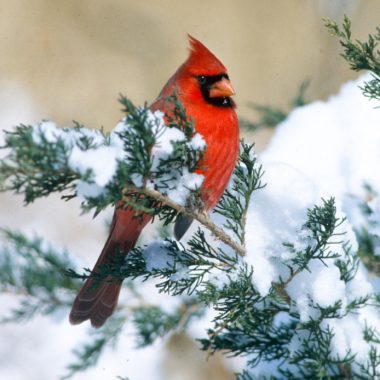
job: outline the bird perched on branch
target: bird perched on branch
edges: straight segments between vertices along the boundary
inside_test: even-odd
[[[149,108],[153,111],[160,110],[170,116],[172,106],[168,102],[168,97],[175,93],[193,122],[197,132],[202,135],[206,143],[206,150],[202,159],[202,163],[195,172],[204,176],[200,194],[206,212],[212,209],[220,199],[229,181],[237,160],[239,148],[239,127],[234,102],[231,98],[234,92],[225,67],[204,45],[189,35],[190,53],[188,58],[168,81],[155,101]],[[75,325],[89,319],[94,327],[101,327],[113,312],[117,304],[121,286],[121,280],[108,277],[99,283],[95,283],[96,279],[88,278],[81,289],[74,302],[70,315],[70,322]],[[134,246],[142,230],[153,216],[145,213],[138,218],[134,217],[135,211],[130,207],[116,207],[109,236],[93,270],[95,274],[101,267],[110,263],[117,255],[125,257]],[[180,239],[189,227],[192,221],[190,217],[181,214],[176,221],[174,232],[176,238]]]

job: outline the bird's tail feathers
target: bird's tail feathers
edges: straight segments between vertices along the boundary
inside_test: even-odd
[[[102,276],[102,271],[120,268],[125,257],[134,246],[142,230],[151,218],[151,216],[145,214],[138,218],[134,216],[134,211],[129,209],[116,209],[111,228],[111,232],[108,238],[100,256],[92,271],[93,276],[88,278],[85,282],[77,296],[73,304],[69,319],[71,324],[78,324],[89,319],[93,327],[101,327],[114,311],[117,305],[119,295],[122,283],[122,278],[109,275]]]

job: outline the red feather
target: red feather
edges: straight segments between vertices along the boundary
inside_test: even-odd
[[[167,97],[176,92],[187,113],[194,122],[197,132],[201,134],[205,140],[207,147],[206,153],[196,172],[205,176],[202,186],[201,194],[206,210],[212,209],[219,200],[227,185],[236,163],[239,149],[239,132],[238,121],[234,107],[217,107],[205,101],[199,86],[198,76],[216,76],[228,73],[226,68],[203,44],[189,35],[190,53],[188,58],[166,84],[157,99],[150,107],[152,111],[160,110],[170,115],[172,104],[167,102]],[[98,284],[91,278],[86,281],[75,300],[70,315],[71,324],[77,324],[89,319],[94,327],[101,327],[116,308],[121,285],[121,281],[108,277]],[[95,273],[103,266],[125,257],[134,246],[142,230],[151,219],[151,215],[143,215],[139,218],[133,217],[135,211],[118,207],[115,211],[110,235],[93,270]]]

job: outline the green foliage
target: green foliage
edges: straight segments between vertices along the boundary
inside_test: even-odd
[[[245,231],[246,215],[248,208],[250,199],[253,192],[264,187],[261,181],[263,173],[261,165],[257,165],[253,149],[253,145],[248,145],[242,139],[241,144],[241,148],[237,164],[235,168],[232,184],[232,188],[225,191],[219,203],[214,210],[215,213],[222,215],[225,219],[224,227],[234,233],[243,245],[245,244]]]
[[[371,235],[366,228],[363,228],[357,232],[358,241],[359,245],[359,249],[358,254],[362,261],[369,271],[378,276],[380,276],[380,258],[375,252],[375,247],[379,244],[378,237]]]
[[[8,243],[0,249],[0,292],[16,295],[20,300],[19,306],[12,310],[9,316],[5,318],[2,322],[18,322],[30,319],[37,314],[50,314],[61,308],[66,308],[71,304],[73,295],[79,288],[79,282],[64,275],[66,269],[74,265],[67,252],[59,252],[44,243],[42,239],[37,237],[29,239],[19,232],[13,232],[9,230],[2,230],[2,238]]]
[[[368,185],[365,186],[366,194],[365,199],[360,201],[360,205],[363,217],[364,217],[365,221],[361,227],[355,231],[359,246],[358,255],[363,263],[372,274],[376,276],[380,276],[380,256],[376,252],[380,246],[380,238],[376,232],[377,222],[373,220],[374,211],[373,211],[368,202],[380,196]]]
[[[63,139],[59,137],[55,142],[49,142],[40,129],[36,131],[33,127],[22,125],[16,128],[14,132],[7,132],[5,136],[5,144],[4,148],[12,148],[6,159],[0,163],[1,185],[0,189],[3,191],[13,191],[19,194],[23,194],[26,204],[32,202],[37,198],[46,196],[53,192],[69,191],[73,191],[73,182],[78,178],[78,174],[72,171],[68,165],[68,154],[66,145]]]
[[[250,103],[250,108],[258,113],[260,119],[256,122],[252,122],[244,118],[240,119],[240,127],[251,131],[255,131],[264,128],[274,128],[280,123],[286,119],[290,111],[295,108],[303,106],[307,104],[308,102],[305,97],[305,93],[310,84],[310,80],[304,80],[299,87],[298,91],[296,95],[290,103],[290,110],[285,110],[266,105],[261,105],[253,103]]]
[[[169,314],[164,312],[160,307],[156,306],[149,307],[140,307],[135,310],[133,314],[133,321],[136,326],[139,333],[137,344],[140,348],[151,344],[159,337],[165,335],[168,331],[172,330],[174,326],[178,325],[180,319],[180,315],[176,314]]]
[[[189,300],[182,304],[173,312],[164,311],[160,306],[143,306],[135,308],[132,312],[133,323],[137,332],[137,338],[136,338],[138,347],[143,347],[152,344],[156,339],[164,336],[169,332],[179,328],[184,329],[192,318],[194,316],[198,317],[202,315],[202,309],[198,307],[197,303],[193,300]]]
[[[122,199],[137,210],[159,215],[170,223],[177,216],[173,211],[136,192],[129,192],[127,197],[123,197],[123,189],[127,186],[143,188],[148,180],[154,181],[156,188],[164,193],[174,186],[173,181],[181,176],[185,167],[192,173],[203,154],[203,149],[191,149],[189,143],[195,132],[192,121],[187,118],[185,110],[175,95],[167,100],[172,104],[173,116],[169,117],[170,128],[177,128],[185,131],[186,140],[174,143],[173,154],[159,162],[156,168],[152,167],[153,162],[152,149],[164,127],[159,119],[152,114],[148,107],[137,107],[123,95],[119,100],[127,115],[122,121],[126,127],[117,133],[123,143],[124,159],[118,159],[116,172],[112,180],[105,185],[104,190],[97,195],[84,195],[81,209],[85,212],[94,210],[96,215],[106,207],[116,203]],[[99,148],[110,146],[110,136],[100,131],[90,131],[76,122],[74,128],[56,129],[47,133],[41,124],[37,127],[23,125],[16,127],[15,131],[6,133],[4,148],[8,154],[0,164],[0,191],[13,191],[24,196],[25,202],[29,203],[55,192],[64,193],[62,197],[67,200],[77,196],[77,185],[82,182],[90,185],[94,183],[94,173],[90,170],[84,171],[70,165],[70,155],[74,148],[84,152],[95,151]],[[194,203],[200,198],[194,190],[192,197]]]
[[[380,100],[380,52],[378,48],[378,44],[380,40],[380,27],[376,27],[376,34],[369,34],[367,42],[352,39],[351,22],[349,18],[345,16],[341,27],[334,21],[326,18],[324,21],[325,25],[331,34],[338,37],[341,45],[344,51],[341,55],[349,64],[352,70],[357,71],[367,70],[372,72],[372,80],[365,83],[362,89],[364,95],[370,99]]]
[[[188,116],[185,109],[178,99],[177,94],[172,95],[167,101],[172,105],[172,114],[167,115],[167,123],[170,128],[177,128],[184,132],[186,139],[182,141],[173,142],[173,152],[169,157],[161,159],[156,168],[152,171],[151,178],[155,183],[155,188],[164,194],[175,187],[179,179],[184,175],[184,171],[187,170],[192,173],[198,168],[203,157],[205,148],[198,148],[196,149],[191,146],[190,142],[196,132],[193,122]],[[165,226],[173,222],[177,216],[177,212],[174,210],[159,203],[155,208],[155,213],[163,221]],[[199,189],[190,191],[187,201],[187,207],[195,209],[202,209],[202,202],[199,195]]]
[[[209,294],[203,295],[204,301],[214,303],[214,308],[220,313],[214,318],[215,327],[209,330],[209,338],[201,340],[203,349],[215,351],[227,351],[234,355],[250,355],[249,365],[254,367],[263,361],[268,362],[279,360],[285,365],[278,365],[279,376],[272,377],[277,379],[310,378],[323,379],[330,374],[336,374],[337,378],[345,378],[355,358],[350,352],[343,358],[334,357],[331,353],[331,341],[333,333],[328,325],[324,326],[322,321],[331,318],[340,318],[342,314],[342,305],[339,301],[334,306],[323,307],[310,301],[309,305],[316,310],[315,317],[303,323],[293,309],[294,301],[286,294],[286,284],[314,260],[320,260],[324,262],[340,257],[336,264],[340,270],[342,278],[350,279],[348,275],[357,269],[357,261],[351,259],[351,254],[347,246],[343,257],[332,251],[333,244],[340,244],[335,238],[342,236],[338,230],[343,220],[336,217],[336,209],[332,198],[309,210],[308,219],[304,226],[308,237],[308,244],[302,252],[298,252],[296,259],[290,260],[289,265],[291,276],[287,281],[274,284],[269,294],[262,298],[253,287],[251,277],[253,272],[246,267],[241,268],[239,274],[228,284],[219,289],[214,286],[208,288]],[[364,306],[369,299],[365,297],[346,307],[346,313]],[[290,352],[289,346],[296,336],[300,343],[296,352]],[[247,371],[241,375],[241,379],[252,379]]]
[[[308,264],[311,258],[318,259],[322,261],[326,259],[338,258],[340,254],[331,251],[331,244],[342,244],[342,240],[331,240],[337,237],[341,237],[342,233],[335,232],[342,224],[345,221],[336,217],[336,210],[334,197],[328,200],[322,199],[324,205],[320,206],[316,205],[313,209],[308,210],[308,219],[303,228],[306,231],[311,235],[307,237],[314,243],[308,245],[303,255],[297,255],[292,261],[293,266],[291,268],[292,273],[297,273],[304,269],[308,269]],[[286,243],[286,246],[293,250],[295,247]]]
[[[130,126],[119,133],[124,145],[124,150],[127,154],[128,159],[125,165],[126,179],[130,179],[134,174],[142,176],[142,184],[147,177],[148,179],[151,168],[151,159],[150,152],[154,145],[156,140],[156,135],[162,132],[163,127],[158,119],[150,118],[148,112],[149,110],[146,106],[141,108],[134,106],[130,100],[121,95],[119,99],[120,103],[124,106],[123,111],[128,115],[125,121]],[[131,183],[135,182],[130,180]]]

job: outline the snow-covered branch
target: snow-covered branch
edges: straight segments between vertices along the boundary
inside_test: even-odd
[[[129,198],[131,193],[137,194],[142,194],[158,202],[159,204],[167,206],[175,211],[179,214],[187,215],[197,221],[209,230],[216,238],[232,248],[234,250],[241,256],[245,256],[246,252],[245,248],[236,242],[221,228],[216,225],[211,219],[206,212],[198,211],[188,207],[185,207],[175,202],[170,198],[156,190],[151,188],[138,188],[129,186],[125,188],[124,187],[122,200],[128,204]]]

